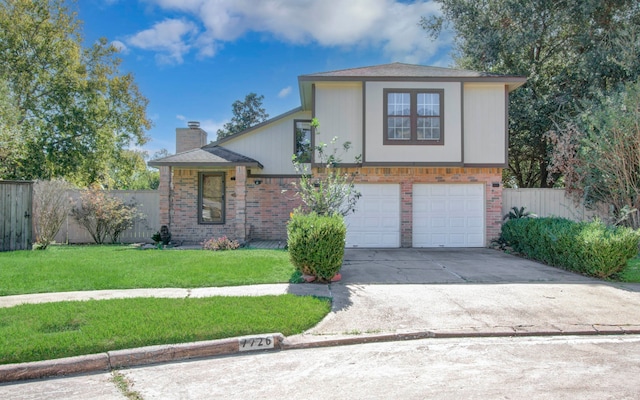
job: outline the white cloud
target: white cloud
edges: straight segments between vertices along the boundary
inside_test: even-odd
[[[292,91],[292,87],[290,86],[288,86],[280,90],[277,96],[279,97],[277,98],[284,98],[288,96],[291,92]]]
[[[414,62],[424,61],[436,53],[438,49],[451,43],[451,36],[444,35],[437,41],[430,41],[426,32],[418,25],[420,17],[440,14],[439,5],[429,0],[420,0],[410,3],[393,0],[233,0],[144,0],[163,9],[177,13],[182,13],[191,20],[177,19],[179,27],[158,26],[175,20],[168,20],[155,25],[151,29],[135,34],[133,39],[142,34],[141,41],[136,41],[138,47],[159,51],[165,56],[179,62],[186,53],[194,49],[200,57],[212,57],[221,43],[235,40],[250,31],[263,33],[288,43],[301,44],[314,42],[324,46],[363,46],[379,48],[391,60]],[[160,34],[167,30],[171,31],[165,37]],[[197,33],[196,22],[203,32]],[[149,41],[163,44],[150,45]],[[166,40],[158,40],[161,35]]]
[[[180,120],[181,121],[186,121],[186,117],[184,115],[178,114],[177,116],[176,114],[176,119]]]
[[[126,39],[127,43],[131,46],[147,50],[157,51],[157,60],[162,63],[182,63],[184,55],[190,51],[192,43],[198,32],[197,26],[193,22],[183,19],[167,19],[158,23],[151,28],[140,32]]]

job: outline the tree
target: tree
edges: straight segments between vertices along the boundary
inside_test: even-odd
[[[522,187],[551,186],[559,179],[559,174],[549,174],[547,167],[553,146],[545,137],[545,133],[570,120],[580,113],[583,100],[595,98],[599,93],[614,90],[620,82],[634,81],[640,74],[640,3],[634,0],[566,1],[544,0],[535,1],[523,0],[435,0],[441,5],[442,16],[421,20],[421,25],[435,37],[446,26],[451,26],[456,35],[456,49],[455,62],[458,67],[496,73],[528,76],[527,84],[510,95],[509,164],[504,176],[505,183]]]
[[[21,133],[17,127],[19,119],[19,113],[12,95],[6,82],[0,79],[0,177],[7,176],[13,176],[16,166],[13,162],[13,160],[24,158],[24,153],[25,149],[24,142],[21,137]]]
[[[256,93],[250,93],[246,96],[244,101],[236,100],[232,105],[232,110],[233,116],[230,122],[226,123],[223,127],[217,131],[217,138],[221,139],[230,135],[241,132],[268,119],[269,116],[262,107],[263,95],[258,96]]]
[[[118,50],[103,37],[88,48],[83,47],[80,23],[75,13],[68,9],[65,0],[5,0],[0,2],[0,80],[6,82],[9,95],[16,111],[15,134],[11,135],[10,145],[15,148],[20,144],[24,150],[10,153],[0,177],[18,179],[48,179],[52,177],[63,177],[82,186],[94,182],[103,183],[108,179],[109,167],[131,144],[141,145],[146,142],[145,132],[152,125],[146,114],[147,99],[141,95],[131,74],[122,74],[119,69],[120,61],[117,57]]]
[[[551,164],[552,170],[563,174],[566,190],[576,200],[592,207],[604,204],[609,208],[614,224],[622,223],[636,229],[640,227],[640,143],[640,80],[626,85],[623,91],[602,98],[591,103],[579,117],[576,123],[568,125],[562,132],[550,132],[548,136],[555,147]]]

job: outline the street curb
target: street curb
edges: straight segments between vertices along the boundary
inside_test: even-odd
[[[383,334],[343,335],[319,336],[311,335],[297,335],[286,338],[280,333],[275,333],[179,344],[151,346],[131,349],[111,351],[97,354],[25,363],[0,365],[0,383],[5,383],[86,373],[111,371],[116,369],[201,358],[240,354],[240,353],[306,349],[354,345],[361,344],[425,339],[506,337],[577,336],[588,336],[640,334],[640,326],[627,327],[613,326],[593,326],[592,329],[560,330],[553,329],[539,330],[515,330],[507,327],[484,331],[475,329],[463,330],[420,331]]]
[[[104,353],[25,363],[0,365],[0,383],[3,383],[34,379],[64,376],[76,374],[107,371],[123,368],[160,363],[234,354],[244,352],[267,351],[281,350],[281,345],[285,337],[279,333],[269,333],[271,334],[255,335],[224,339],[167,345],[150,346],[131,349],[111,351]]]

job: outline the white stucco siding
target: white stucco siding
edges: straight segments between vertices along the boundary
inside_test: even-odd
[[[338,137],[336,144],[340,148],[345,141],[351,142],[352,146],[349,152],[345,153],[338,151],[343,162],[352,164],[357,156],[362,154],[362,83],[317,83],[315,91],[315,116],[321,124],[314,139],[316,144],[321,142],[329,144],[334,137]]]
[[[466,164],[506,164],[506,110],[505,103],[507,99],[504,84],[464,84],[464,160]]]
[[[366,95],[365,162],[404,162],[427,163],[462,163],[462,136],[461,99],[461,83],[457,82],[366,82]],[[437,89],[444,90],[444,145],[383,145],[384,134],[383,129],[385,115],[383,93],[383,89]]]
[[[279,175],[291,175],[296,173],[291,161],[291,157],[294,152],[294,120],[311,120],[311,112],[307,111],[302,111],[278,120],[254,131],[240,136],[236,139],[225,142],[221,145],[228,149],[254,159],[261,163],[265,167],[262,170],[258,169],[250,171],[254,174]]]

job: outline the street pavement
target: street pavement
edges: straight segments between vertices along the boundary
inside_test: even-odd
[[[161,364],[116,371],[126,383],[126,390],[144,400],[201,399],[493,399],[634,399],[640,398],[640,335],[623,336],[484,338],[429,339],[264,353]],[[106,400],[126,398],[112,381],[113,373],[101,373],[58,379],[38,380],[0,386],[0,399],[31,399]]]

